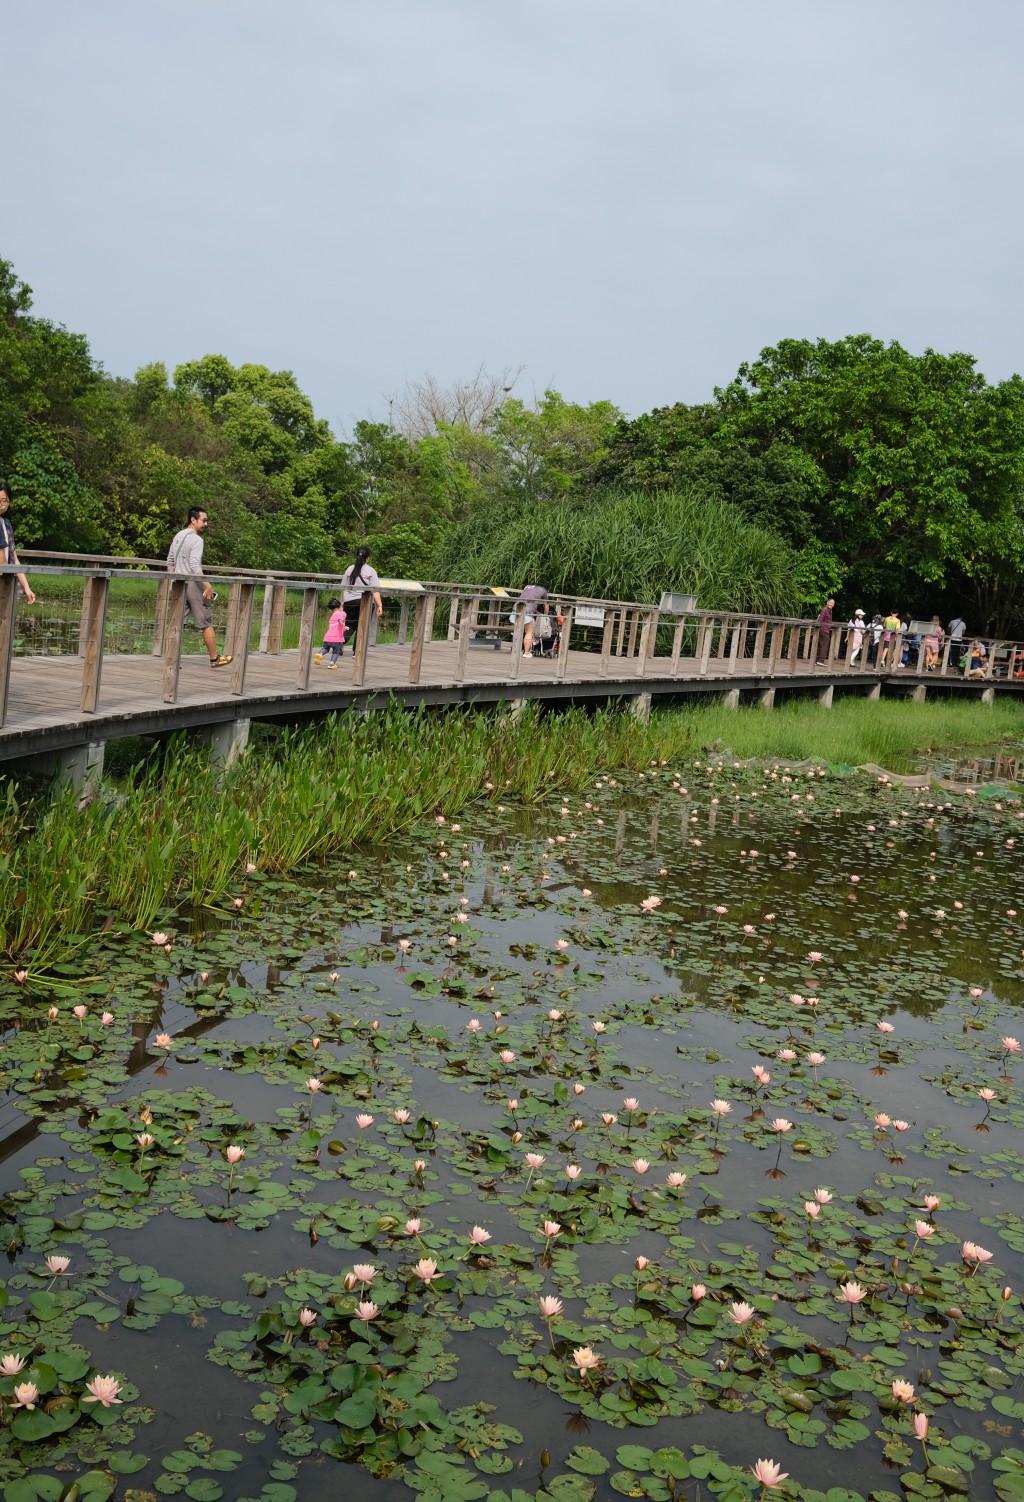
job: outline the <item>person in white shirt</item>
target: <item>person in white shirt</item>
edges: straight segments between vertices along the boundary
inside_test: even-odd
[[[379,614],[382,610],[382,603],[379,591],[379,578],[375,570],[368,563],[370,548],[361,545],[357,550],[354,562],[342,575],[342,596],[346,622],[346,643],[350,644],[354,653],[356,639],[359,628],[364,594],[370,594]]]
[[[208,525],[208,516],[205,510],[191,507],[188,514],[188,526],[177,533],[172,541],[167,557],[167,572],[195,576],[186,586],[186,611],[201,632],[208,652],[211,667],[219,668],[231,664],[232,656],[218,653],[213,623],[212,604],[216,594],[209,583],[203,576],[202,563],[204,542],[203,535]]]

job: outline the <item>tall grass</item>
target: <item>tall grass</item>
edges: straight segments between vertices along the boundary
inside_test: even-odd
[[[505,501],[478,509],[451,533],[435,563],[436,577],[462,581],[504,583],[541,582],[554,592],[656,604],[663,589],[696,594],[701,607],[786,615],[798,610],[794,555],[779,538],[749,523],[734,505],[693,492],[665,491],[656,493],[608,492],[527,508]]]
[[[233,887],[249,859],[266,871],[285,871],[334,857],[351,859],[436,812],[451,817],[482,797],[534,803],[556,788],[563,794],[581,790],[598,770],[640,770],[652,761],[701,754],[716,744],[740,755],[795,760],[814,755],[835,762],[877,762],[895,771],[909,766],[914,753],[1024,737],[1024,709],[1008,703],[980,711],[977,706],[846,701],[827,712],[810,705],[791,705],[777,711],[700,709],[658,713],[646,727],[624,712],[527,714],[514,721],[485,712],[405,713],[398,708],[368,717],[350,715],[257,740],[244,762],[221,778],[205,750],[176,739],[123,789],[111,789],[81,810],[69,789],[52,799],[23,800],[12,783],[0,784],[0,939],[9,957],[42,971],[111,917],[144,931],[177,902],[215,903]]]

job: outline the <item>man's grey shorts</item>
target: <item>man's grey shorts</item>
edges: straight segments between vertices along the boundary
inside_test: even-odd
[[[190,614],[196,627],[202,631],[213,625],[213,613],[212,602],[204,598],[203,586],[199,581],[188,583],[186,587],[186,612]]]

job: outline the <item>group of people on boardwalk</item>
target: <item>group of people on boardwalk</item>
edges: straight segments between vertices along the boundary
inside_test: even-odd
[[[949,640],[949,661],[962,668],[967,675],[983,675],[989,666],[985,643],[978,638],[965,650],[966,625],[962,617],[956,615],[945,629],[936,614],[927,624],[917,623],[916,630],[911,616],[892,608],[885,617],[879,611],[868,621],[862,608],[857,608],[852,617],[840,630],[845,633],[845,642],[841,642],[838,655],[853,667],[865,655],[868,662],[883,670],[895,670],[907,666],[922,666],[926,672],[940,669],[946,636]],[[832,659],[832,638],[837,628],[833,616],[835,601],[831,596],[817,617],[818,637],[815,660],[821,664]]]

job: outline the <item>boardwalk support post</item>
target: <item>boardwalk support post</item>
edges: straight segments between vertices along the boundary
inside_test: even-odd
[[[923,682],[916,685],[908,696],[912,702],[921,703],[925,702],[927,697],[927,685]]]
[[[775,701],[775,688],[772,687],[761,690],[759,693],[757,703],[758,707],[765,710],[773,710]]]
[[[834,686],[830,684],[820,690],[818,694],[818,699],[819,705],[823,708],[831,708],[833,704]]]
[[[244,753],[248,744],[251,722],[247,718],[219,723],[210,728],[209,739],[211,761],[218,770],[226,772],[232,768]]]
[[[60,783],[69,783],[79,796],[79,807],[84,806],[95,798],[102,782],[104,766],[105,742],[92,742],[69,748],[60,753],[57,762],[57,775]]]
[[[868,700],[880,700],[881,696],[881,680],[876,680],[870,686],[866,696]]]
[[[720,703],[723,708],[732,709],[738,708],[740,704],[740,691],[737,687],[726,691],[721,696]]]
[[[653,695],[649,692],[634,695],[630,704],[630,714],[642,724],[647,724],[650,719]]]
[[[982,692],[980,701],[983,705],[990,706],[994,704],[995,698],[995,688],[992,686],[988,686]]]

